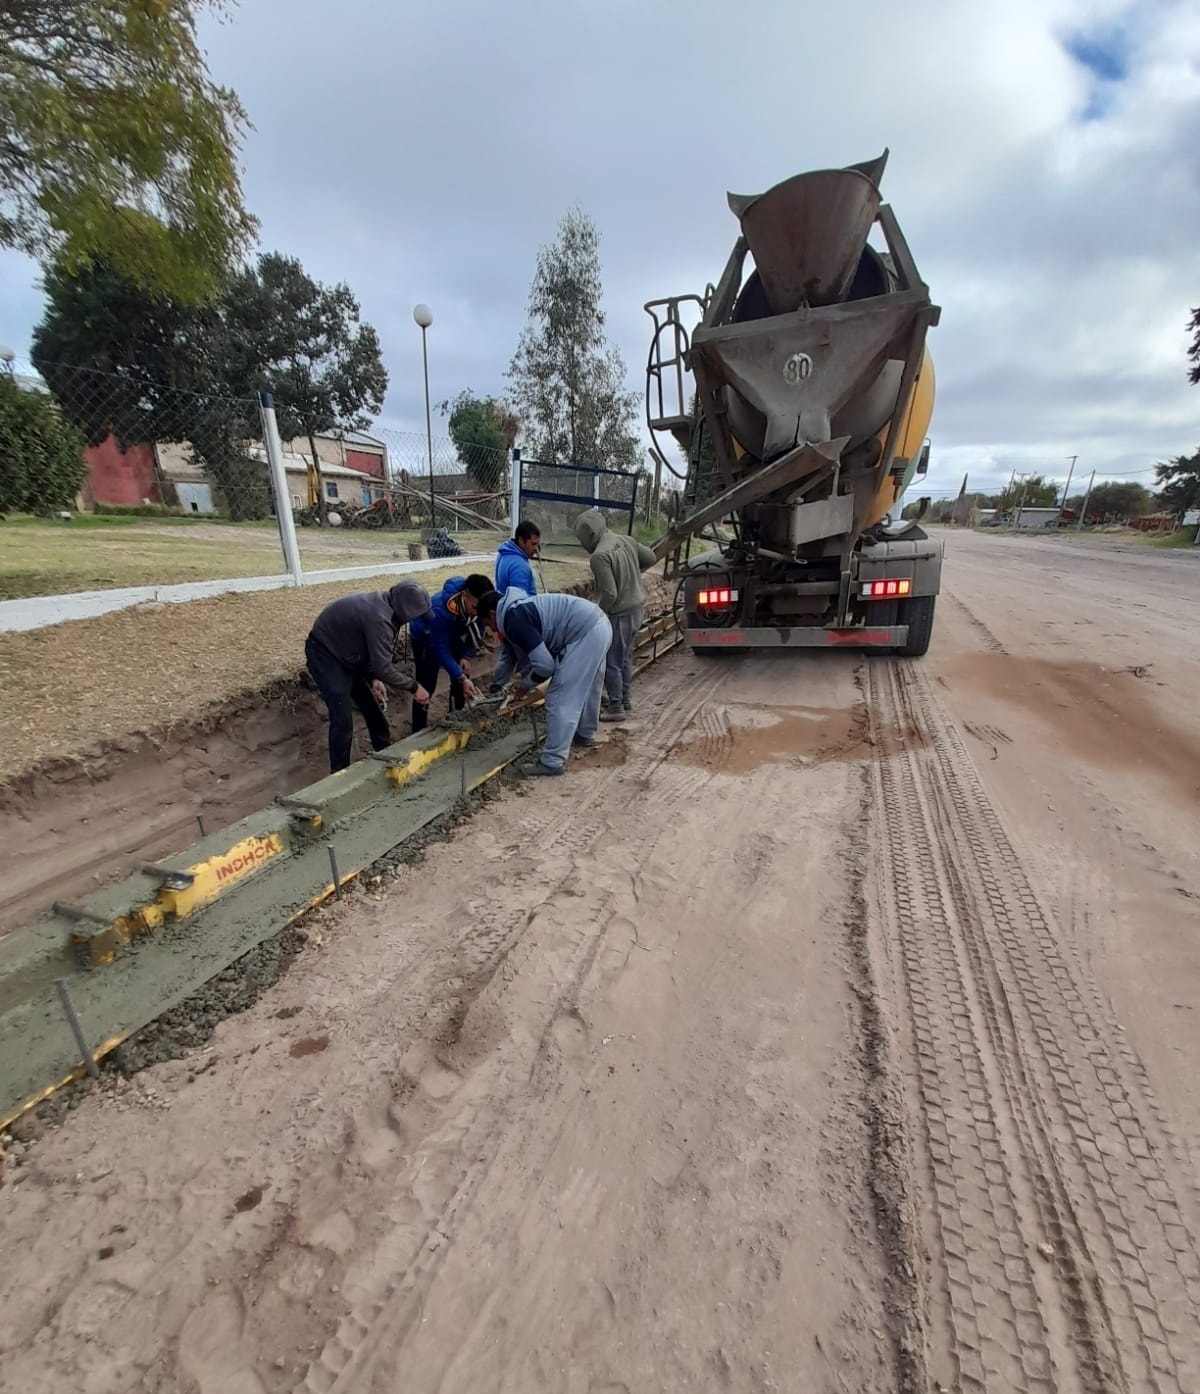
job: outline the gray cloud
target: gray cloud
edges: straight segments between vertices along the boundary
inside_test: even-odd
[[[939,375],[933,482],[947,485],[967,467],[989,482],[1032,460],[1055,462],[1077,452],[1088,469],[1132,470],[1196,445],[1199,393],[1184,381],[1187,307],[1200,301],[1200,196],[1194,152],[1200,128],[1200,21],[1190,0],[1016,0],[992,10],[934,0],[780,6],[773,0],[646,5],[643,0],[577,0],[397,6],[244,0],[230,22],[206,32],[214,72],[240,92],[255,124],[245,150],[247,196],[263,222],[263,244],[296,254],[321,280],[347,279],[380,331],[392,380],[385,416],[397,429],[422,429],[420,345],[410,308],[420,299],[434,307],[430,372],[436,398],[467,388],[497,392],[521,326],[534,255],[569,205],[581,203],[601,228],[609,325],[639,393],[646,349],[645,299],[702,287],[718,275],[735,232],[724,191],[753,191],[799,170],[893,152],[884,186],[944,315],[931,341]],[[40,305],[28,262],[0,256],[0,336],[23,350]],[[1114,82],[1077,57],[1092,43],[1116,57]]]

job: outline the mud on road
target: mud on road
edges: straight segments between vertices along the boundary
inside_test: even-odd
[[[1195,1390],[1200,1323],[1196,1172],[1200,872],[1195,837],[1199,652],[1177,617],[1200,587],[1189,561],[1120,557],[1127,583],[1112,599],[1112,555],[1017,539],[952,537],[934,649],[923,664],[832,654],[666,660],[642,681],[636,719],[549,788],[501,796],[446,845],[309,922],[308,943],[286,977],[194,1054],[114,1085],[6,1160],[0,1387],[17,1390],[315,1391],[952,1390]]]

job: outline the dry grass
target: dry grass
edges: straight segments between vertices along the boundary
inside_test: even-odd
[[[278,574],[284,569],[274,523],[237,525],[212,521],[134,520],[80,516],[65,524],[27,520],[5,523],[0,536],[0,600],[87,590]],[[417,540],[417,533],[301,529],[298,533],[303,567],[314,570],[408,558],[407,542]],[[499,534],[462,534],[463,549],[494,550]]]
[[[361,580],[293,590],[223,596],[184,604],[146,606],[30,632],[0,634],[0,780],[7,780],[48,760],[77,757],[143,733],[165,731],[236,695],[296,677],[303,666],[304,640],[319,609],[341,594],[372,588]],[[547,579],[554,590],[567,588],[590,574],[585,565],[547,567]],[[452,565],[413,577],[432,591],[459,569]]]

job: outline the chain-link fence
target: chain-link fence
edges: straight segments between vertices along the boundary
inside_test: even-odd
[[[581,553],[582,548],[573,531],[580,514],[592,508],[601,510],[611,531],[629,534],[633,531],[638,505],[639,476],[633,474],[592,467],[520,459],[517,485],[519,516],[534,523],[541,533],[543,551],[558,551],[564,554]]]
[[[432,438],[432,471],[427,437],[375,426],[370,432],[333,433],[312,443],[285,442],[285,454],[297,458],[307,471],[305,494],[293,492],[292,507],[298,523],[301,554],[307,567],[312,554],[337,546],[347,552],[373,547],[402,556],[450,556],[494,549],[509,528],[510,464],[508,452],[470,447],[465,463],[451,439]],[[320,478],[309,468],[315,446]]]
[[[259,401],[186,391],[130,372],[16,362],[0,366],[0,508],[4,540],[0,562],[0,601],[91,591],[280,576],[289,570]],[[297,568],[307,574],[492,550],[508,530],[511,471],[509,452],[467,447],[464,458],[445,436],[432,440],[432,487],[428,438],[377,428],[369,432],[332,428],[280,441],[280,488],[297,529]]]
[[[4,542],[0,564],[0,600],[113,588],[280,574],[283,562],[257,400],[185,391],[130,372],[107,372],[65,365],[13,363],[0,370],[0,503]]]

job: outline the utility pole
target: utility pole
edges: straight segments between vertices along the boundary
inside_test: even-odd
[[[427,346],[427,331],[434,321],[429,306],[418,304],[413,311],[414,320],[421,329],[424,376],[425,401],[427,424],[427,437],[430,503],[430,527],[431,535],[436,529],[436,505],[433,468],[431,418],[429,384]]]
[[[1027,475],[1023,475],[1023,486],[1021,498],[1017,508],[1016,521],[1016,525],[1019,529],[1022,525],[1021,521],[1028,490]]]
[[[1081,530],[1086,516],[1086,512],[1095,477],[1095,469],[1091,474],[1076,527],[1077,531]]]
[[[1060,513],[1067,505],[1069,494],[1069,488],[1077,458],[1077,454],[1069,457],[1070,463],[1070,467],[1063,493],[1060,509]]]

